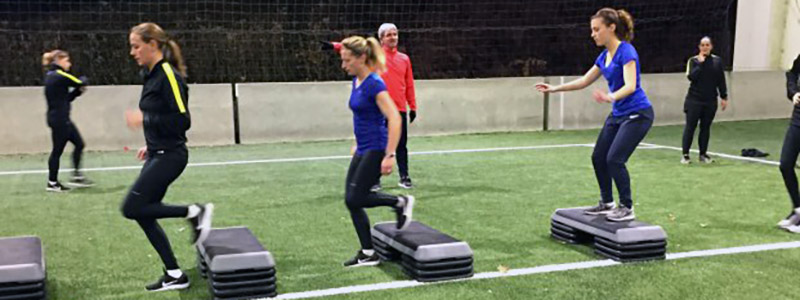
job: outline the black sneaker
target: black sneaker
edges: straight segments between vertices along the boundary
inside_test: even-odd
[[[146,290],[151,292],[171,290],[185,289],[189,287],[190,283],[188,277],[184,272],[179,278],[172,278],[164,269],[164,273],[159,280],[151,284],[146,286]]]
[[[585,210],[584,213],[588,215],[606,215],[612,213],[616,207],[614,202],[605,203],[601,201],[600,201],[597,206],[592,207]]]
[[[409,189],[413,188],[413,185],[411,180],[410,177],[406,176],[402,177],[401,176],[398,186],[405,189]]]
[[[382,187],[380,183],[373,185],[370,189],[371,192],[378,192],[382,190]]]
[[[630,221],[635,219],[635,215],[633,209],[622,205],[617,208],[611,213],[606,216],[607,221],[619,222]]]
[[[46,191],[51,192],[67,192],[71,190],[70,188],[62,185],[61,183],[56,181],[56,182],[51,184],[49,181],[47,184]]]
[[[188,219],[188,220],[192,227],[192,244],[196,246],[202,243],[207,238],[209,233],[211,229],[211,221],[212,221],[214,205],[210,203],[204,205],[198,204],[194,204],[200,208],[200,211],[197,216]]]
[[[352,258],[344,262],[343,265],[345,267],[353,267],[370,266],[374,266],[380,264],[380,260],[376,252],[372,254],[374,255],[369,256],[365,254],[360,250],[359,250],[356,255]]]
[[[397,216],[397,220],[396,225],[397,230],[405,230],[412,221],[412,217],[415,198],[410,195],[402,195],[398,197],[403,198],[403,202],[401,206],[394,208]]]
[[[72,177],[72,178],[67,184],[74,187],[79,188],[91,187],[94,186],[94,182],[82,175],[77,175]]]

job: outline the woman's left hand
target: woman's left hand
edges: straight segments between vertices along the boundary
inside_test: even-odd
[[[597,103],[611,103],[614,101],[613,100],[609,94],[603,91],[598,89],[593,92],[593,97]]]
[[[394,164],[394,158],[389,156],[385,156],[381,164],[381,174],[384,175],[391,175]]]

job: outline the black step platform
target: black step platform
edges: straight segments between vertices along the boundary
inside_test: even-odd
[[[0,238],[0,300],[24,299],[29,300],[46,299],[46,294],[45,283],[46,277],[44,255],[41,241],[38,237],[30,236],[19,237]]]
[[[425,282],[455,279],[471,277],[473,273],[473,252],[467,243],[456,239],[424,224],[414,221],[403,231],[397,231],[395,222],[378,223],[372,228],[373,246],[383,261],[398,261],[406,274],[418,281]]]
[[[558,209],[554,212],[551,219],[551,235],[554,239],[573,244],[582,244],[589,243],[593,245],[597,254],[620,262],[631,262],[664,259],[666,254],[667,238],[666,232],[659,226],[638,221],[616,222],[607,221],[605,215],[591,216],[583,212],[590,207]]]
[[[244,227],[234,227],[230,228],[212,229],[207,239],[197,247],[198,253],[198,269],[203,277],[208,279],[210,291],[215,299],[233,300],[256,299],[260,298],[273,297],[277,296],[275,263],[271,253],[265,249],[248,228]]]

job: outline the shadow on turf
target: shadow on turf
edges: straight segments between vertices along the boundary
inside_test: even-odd
[[[124,185],[118,185],[120,186],[98,188],[100,187],[80,188],[76,188],[68,192],[74,194],[107,194],[114,193],[125,190],[128,187]]]
[[[475,193],[485,193],[510,194],[516,192],[512,190],[484,185],[457,186],[453,185],[424,185],[425,194],[423,196],[426,201],[431,200],[447,198],[459,198],[465,195]],[[415,189],[404,189],[397,187],[391,187],[389,188],[385,188],[384,191],[391,194],[395,193],[400,194],[406,194],[415,195]]]

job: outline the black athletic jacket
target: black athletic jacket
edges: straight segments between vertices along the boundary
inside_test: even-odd
[[[800,76],[800,54],[794,61],[792,67],[786,74],[787,96],[790,101],[792,101],[793,96],[800,91],[798,84],[798,79]],[[793,109],[792,119],[791,124],[798,126],[800,126],[800,106],[795,105]]]
[[[713,54],[700,63],[695,56],[691,58],[687,61],[686,74],[691,83],[686,98],[686,105],[692,104],[696,105],[717,106],[717,96],[723,99],[727,99],[728,95],[724,72],[724,64],[723,59]]]
[[[82,93],[81,89],[85,84],[86,79],[84,77],[78,78],[68,73],[59,66],[55,64],[51,64],[48,69],[44,79],[44,91],[47,102],[47,120],[48,126],[53,127],[65,126],[69,124],[70,120],[71,102]]]
[[[143,88],[138,108],[143,112],[143,124],[146,143],[149,152],[164,150],[185,149],[186,133],[191,124],[188,106],[188,87],[181,76],[165,59],[155,65],[151,71],[145,74]]]

